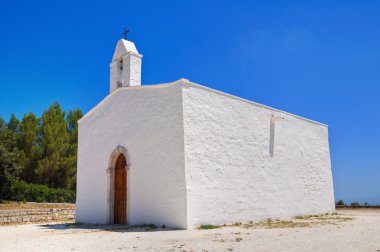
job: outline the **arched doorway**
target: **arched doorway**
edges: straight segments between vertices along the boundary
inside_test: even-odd
[[[127,202],[126,198],[127,192],[127,185],[126,158],[124,154],[120,153],[116,160],[115,166],[114,189],[114,224],[127,224],[126,216]]]

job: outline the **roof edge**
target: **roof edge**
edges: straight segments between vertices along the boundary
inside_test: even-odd
[[[221,95],[245,102],[253,105],[259,107],[267,109],[276,112],[283,113],[290,116],[303,120],[307,122],[327,127],[329,125],[316,121],[300,116],[284,111],[268,106],[255,102],[246,99],[233,95],[217,90],[198,84],[190,81],[186,79],[181,79],[177,81],[184,85],[190,86],[201,89]]]
[[[189,86],[201,89],[221,95],[244,102],[248,103],[252,105],[270,110],[276,112],[283,113],[290,116],[300,119],[307,122],[327,127],[329,125],[300,116],[281,110],[252,101],[233,95],[217,90],[208,87],[192,82],[184,78],[180,79],[172,82],[159,84],[153,84],[138,86],[120,87],[118,88],[107,96],[99,103],[84,115],[78,122],[79,123],[87,118],[97,110],[109,99],[117,93],[123,91],[127,90],[142,89],[150,89],[163,88],[175,85],[180,85],[184,87]]]
[[[183,78],[173,82],[157,84],[153,84],[138,86],[119,87],[109,94],[102,100],[85,114],[82,118],[77,121],[79,123],[85,120],[92,114],[101,107],[102,107],[104,103],[117,93],[123,91],[127,90],[146,89],[150,89],[163,88],[175,85],[177,85],[181,83],[188,82],[188,80]]]

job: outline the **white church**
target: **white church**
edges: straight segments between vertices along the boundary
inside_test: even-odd
[[[311,120],[225,93],[182,79],[169,83],[153,85],[141,85],[141,70],[142,56],[131,41],[120,39],[117,44],[110,66],[110,94],[79,121],[76,221],[82,223],[115,224],[119,223],[130,225],[151,224],[182,229],[193,228],[203,224],[218,225],[261,220],[268,218],[286,219],[301,215],[315,215],[334,212],[335,208],[328,136],[328,126]]]

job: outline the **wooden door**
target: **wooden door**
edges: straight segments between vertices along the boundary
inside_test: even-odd
[[[117,159],[115,167],[114,200],[114,223],[117,224],[126,224],[126,195],[127,191],[126,182],[126,159],[124,155],[120,154]]]

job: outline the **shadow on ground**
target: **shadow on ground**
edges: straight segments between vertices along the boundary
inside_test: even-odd
[[[146,225],[130,226],[122,224],[90,224],[70,223],[56,223],[52,224],[40,224],[39,227],[43,229],[60,230],[78,230],[99,231],[122,232],[145,232],[168,231],[179,230],[177,229],[162,227],[157,227],[151,224],[150,225]]]

